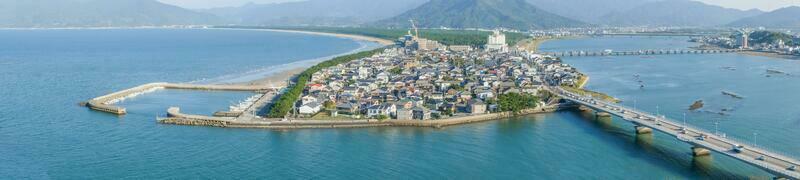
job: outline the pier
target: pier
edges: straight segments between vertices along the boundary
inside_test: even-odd
[[[711,150],[757,167],[777,176],[777,178],[800,179],[800,173],[796,170],[800,163],[797,159],[782,155],[779,153],[752,146],[747,147],[743,146],[745,143],[728,138],[728,136],[711,133],[702,129],[688,126],[685,123],[681,124],[674,120],[661,116],[654,115],[649,113],[626,107],[613,103],[607,102],[588,96],[584,96],[564,90],[559,87],[550,87],[551,92],[567,100],[592,109],[599,113],[606,113],[614,115],[634,124],[637,134],[646,134],[656,130],[672,136],[679,140],[694,146],[691,149],[694,156],[699,156],[710,155]]]
[[[211,85],[189,84],[169,83],[160,82],[156,83],[150,83],[142,85],[94,98],[85,103],[86,106],[93,110],[105,112],[119,115],[123,115],[127,114],[127,110],[125,108],[113,105],[114,104],[127,98],[131,98],[146,93],[162,89],[180,89],[193,90],[216,91],[242,91],[265,92],[273,91],[276,89],[271,87],[261,86],[233,85]]]
[[[576,51],[554,52],[544,52],[541,54],[548,55],[558,57],[568,57],[591,56],[631,56],[654,55],[671,55],[694,54],[713,54],[732,53],[736,53],[744,50],[732,49],[725,49],[723,50],[649,50],[627,51]]]

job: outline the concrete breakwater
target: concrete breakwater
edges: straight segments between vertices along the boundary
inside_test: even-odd
[[[162,82],[155,83],[150,83],[119,91],[94,98],[84,104],[91,109],[104,112],[120,115],[127,114],[126,108],[115,106],[113,104],[123,101],[128,98],[131,98],[143,94],[161,89],[180,89],[195,90],[218,91],[268,91],[273,88],[262,86],[229,85],[211,85],[189,84],[168,83]]]
[[[426,127],[441,128],[447,126],[482,122],[513,117],[515,116],[542,113],[554,112],[561,109],[560,106],[555,105],[542,108],[528,109],[515,114],[511,112],[494,113],[477,115],[473,115],[434,120],[388,120],[366,119],[342,120],[299,120],[265,119],[232,118],[214,117],[191,115],[180,113],[180,108],[170,108],[168,112],[169,117],[157,119],[159,123],[166,124],[204,126],[232,128],[253,128],[276,129],[302,129],[325,128],[351,128],[384,127],[388,126],[397,127]]]

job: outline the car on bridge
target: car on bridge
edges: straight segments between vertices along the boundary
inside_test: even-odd
[[[733,144],[733,146],[732,150],[737,153],[740,153],[744,151],[745,147],[741,145],[737,144]]]
[[[704,141],[708,136],[704,134],[701,134],[695,138],[697,138],[697,140]]]

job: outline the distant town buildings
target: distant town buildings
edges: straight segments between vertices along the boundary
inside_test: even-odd
[[[435,50],[446,47],[437,41],[427,39],[423,38],[419,38],[418,35],[413,35],[409,30],[408,34],[398,39],[397,44],[401,46],[402,47],[407,47],[416,50]]]
[[[741,49],[749,49],[749,33],[743,31],[740,36],[740,38],[739,40]]]
[[[763,31],[759,32],[761,37],[753,37],[755,33],[743,30],[740,30],[737,34],[729,36],[725,35],[708,36],[691,39],[694,42],[703,43],[721,48],[732,49],[742,49],[775,53],[785,55],[800,55],[800,46],[796,43],[790,43],[781,39],[777,39],[770,41],[752,41],[755,39],[765,39],[763,36],[788,37],[794,42],[800,42],[800,37],[786,34],[778,35],[782,32],[771,32]]]

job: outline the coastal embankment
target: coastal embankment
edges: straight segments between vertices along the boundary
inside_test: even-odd
[[[259,86],[229,85],[209,85],[187,84],[183,84],[160,82],[155,83],[150,83],[115,92],[94,98],[83,104],[91,109],[120,115],[128,114],[125,108],[112,105],[118,102],[143,94],[161,89],[182,89],[193,90],[216,91],[264,91],[271,90],[271,87]]]
[[[740,54],[752,56],[757,56],[766,57],[777,58],[793,60],[800,60],[800,56],[795,55],[791,55],[781,54],[773,52],[755,51],[741,51]]]
[[[366,119],[338,120],[285,119],[258,119],[236,118],[212,117],[186,114],[180,113],[180,108],[169,108],[167,118],[159,118],[158,122],[164,124],[204,126],[231,128],[251,128],[274,129],[302,129],[325,128],[355,128],[378,127],[384,127],[388,126],[395,127],[425,127],[440,128],[448,126],[481,122],[508,118],[518,116],[534,114],[555,112],[564,108],[564,107],[557,105],[546,106],[546,107],[531,109],[527,109],[517,113],[507,112],[463,116],[432,120],[388,120]]]
[[[739,53],[739,54],[751,56],[756,56],[765,57],[776,58],[794,60],[800,60],[800,56],[796,55],[786,54],[782,54],[775,52],[762,51],[754,50],[742,50],[737,52]],[[691,49],[700,50],[732,50],[731,48],[727,48],[716,45],[703,43],[700,45],[695,47],[691,47]]]

